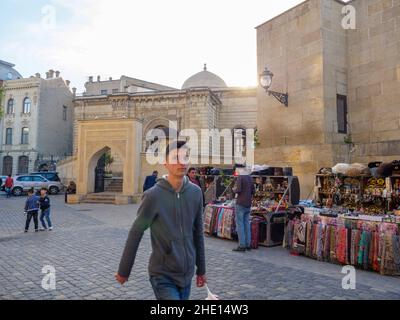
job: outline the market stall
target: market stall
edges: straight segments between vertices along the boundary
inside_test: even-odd
[[[400,275],[400,236],[399,232],[400,216],[400,175],[398,175],[398,162],[394,162],[390,165],[377,162],[366,166],[358,164],[352,165],[339,164],[331,169],[327,168],[322,169],[315,177],[315,204],[303,209],[305,213],[289,220],[285,232],[284,247],[288,248],[292,254],[302,255],[322,261],[350,265],[367,270],[375,271],[387,275]]]
[[[272,176],[253,174],[259,172],[253,172],[252,176],[255,189],[255,193],[252,200],[251,214],[252,248],[257,248],[259,245],[264,246],[272,246],[281,245],[284,237],[284,229],[286,221],[286,210],[288,206],[299,202],[300,189],[298,178],[293,176]],[[235,206],[234,195],[232,191],[235,177],[232,175],[226,175],[222,174],[214,177],[213,183],[208,187],[217,190],[221,187],[222,192],[218,192],[219,197],[209,202],[204,211],[204,225],[205,233],[211,236],[232,240],[237,240],[237,234],[235,228]]]
[[[302,216],[289,221],[286,229],[284,246],[288,248],[293,254],[298,254],[322,261],[350,265],[367,270],[371,270],[388,275],[400,275],[400,253],[399,218],[381,218],[373,216],[364,216],[354,217],[341,214],[336,215],[331,212],[317,211],[307,208]]]

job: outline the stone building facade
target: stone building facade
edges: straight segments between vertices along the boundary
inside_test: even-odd
[[[208,151],[210,156],[222,153],[201,134],[201,129],[228,129],[233,131],[251,129],[256,127],[257,106],[256,93],[256,88],[238,88],[228,87],[221,78],[207,70],[205,65],[203,70],[189,78],[180,89],[173,88],[145,81],[123,76],[118,80],[110,79],[103,81],[98,77],[96,83],[91,76],[85,85],[86,91],[81,95],[76,97],[74,105],[74,157],[70,160],[59,164],[58,170],[63,173],[64,180],[77,180],[76,163],[84,143],[79,137],[79,129],[82,123],[89,121],[97,122],[120,119],[121,122],[132,119],[140,123],[141,132],[134,137],[140,141],[140,156],[135,159],[141,166],[139,180],[135,182],[135,192],[140,192],[145,176],[150,174],[155,168],[162,174],[165,170],[162,165],[152,165],[146,162],[146,152],[150,142],[146,137],[152,129],[169,127],[171,122],[176,124],[175,130],[194,129],[202,139],[198,156]],[[113,177],[123,177],[124,162],[119,152],[110,148],[114,161],[112,165]],[[88,189],[88,193],[93,192],[93,187]]]
[[[258,75],[267,66],[274,74],[271,90],[289,93],[289,104],[287,108],[268,95],[262,87],[258,88],[258,112],[257,123],[260,144],[256,151],[256,162],[292,166],[296,174],[300,176],[303,197],[307,197],[312,190],[314,174],[322,167],[331,166],[339,162],[363,162],[400,159],[400,0],[356,0],[346,3],[335,0],[308,0],[257,27],[257,41]],[[345,16],[342,11],[347,4],[355,8],[356,29],[345,29],[342,22]]]
[[[56,161],[72,154],[73,100],[74,96],[69,86],[69,82],[62,79],[59,72],[49,70],[45,79],[41,78],[39,73],[32,77],[4,81],[4,94],[3,99],[4,113],[0,125],[0,166],[3,175],[11,174],[13,175],[22,174],[41,169],[52,169]]]

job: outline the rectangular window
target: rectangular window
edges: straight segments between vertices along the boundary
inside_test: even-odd
[[[21,144],[29,144],[29,128],[25,127],[23,128],[22,129],[21,140]]]
[[[6,143],[4,144],[8,145],[12,145],[12,130],[14,129],[10,128],[7,128],[6,131]]]
[[[63,106],[63,120],[66,121],[67,119],[67,107],[65,106]]]
[[[347,129],[348,125],[347,114],[347,96],[339,95],[337,95],[337,113],[338,129],[338,133],[340,133],[347,134],[348,130]]]
[[[106,95],[108,91],[106,90],[101,90],[101,95]]]

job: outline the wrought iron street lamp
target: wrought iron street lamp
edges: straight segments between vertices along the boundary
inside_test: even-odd
[[[276,92],[268,89],[271,87],[273,78],[273,73],[269,71],[267,67],[266,67],[262,74],[260,76],[260,82],[261,86],[265,89],[268,94],[274,96],[276,99],[287,107],[288,107],[288,93],[284,94],[285,93]]]

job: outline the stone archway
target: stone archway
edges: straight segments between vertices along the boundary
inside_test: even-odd
[[[110,149],[117,153],[123,163],[123,189],[121,197],[125,198],[126,202],[130,202],[132,197],[139,192],[140,158],[140,148],[142,136],[142,124],[137,120],[129,119],[116,119],[114,120],[86,120],[78,121],[77,154],[78,154],[76,167],[77,179],[77,191],[78,201],[94,191],[94,170],[97,163],[106,150]]]

